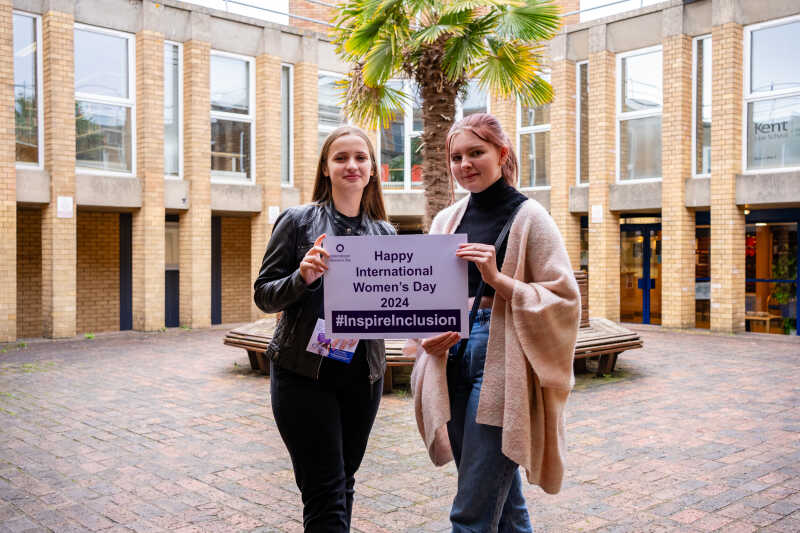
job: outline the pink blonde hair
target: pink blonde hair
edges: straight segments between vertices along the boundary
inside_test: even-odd
[[[467,116],[453,124],[448,133],[446,140],[446,154],[448,165],[448,172],[450,176],[450,185],[451,201],[454,201],[454,178],[450,166],[450,159],[452,140],[455,135],[464,131],[469,131],[485,142],[493,145],[499,150],[505,147],[508,151],[506,159],[501,168],[502,177],[512,186],[516,187],[518,172],[517,158],[511,142],[503,130],[497,118],[490,114],[484,113],[476,113]]]

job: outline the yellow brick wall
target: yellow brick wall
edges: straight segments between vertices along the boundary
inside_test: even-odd
[[[180,325],[196,328],[209,327],[211,322],[211,306],[210,297],[211,275],[210,271],[211,253],[210,164],[210,43],[198,41],[184,42],[184,177],[189,183],[190,190],[189,197],[190,209],[179,218],[180,259]]]
[[[282,110],[280,105],[281,99],[281,59],[265,53],[256,58],[256,101],[275,103],[271,105],[257,105],[255,129],[256,143],[256,183],[262,186],[262,211],[252,217],[251,221],[249,290],[248,294],[252,293],[252,285],[257,277],[272,228],[269,222],[269,206],[281,206],[281,196],[280,172],[276,172],[275,163],[276,155],[280,153],[278,148],[288,139],[281,139]],[[250,298],[250,320],[256,320],[263,315]]]
[[[313,19],[332,23],[333,19],[337,14],[334,9],[318,4],[313,3],[306,0],[289,0],[289,13]],[[289,25],[323,33],[327,33],[330,29],[328,26],[296,18],[289,17]],[[340,0],[324,0],[329,4],[335,4],[340,2]]]
[[[316,64],[302,62],[296,64],[294,70],[294,155],[294,186],[300,190],[300,202],[305,203],[310,201],[319,152],[318,147],[318,68]]]
[[[580,263],[580,217],[569,213],[569,190],[576,182],[576,102],[575,98],[576,84],[576,70],[574,61],[562,60],[552,63],[551,82],[556,89],[551,107],[551,141],[550,145],[551,155],[551,172],[550,181],[551,185],[550,208],[551,215],[561,231],[573,268],[578,270]]]
[[[745,217],[742,210],[736,204],[736,175],[742,171],[742,93],[743,27],[735,22],[716,26],[712,30],[714,79],[712,85],[712,110],[713,124],[711,136],[712,153],[711,168],[711,207],[710,211],[711,233],[710,251],[711,257],[711,330],[725,332],[736,332],[744,330],[745,293]]]
[[[663,43],[663,67],[662,166],[663,177],[662,188],[662,324],[667,327],[684,328],[693,327],[695,322],[695,233],[694,216],[685,206],[685,180],[692,176],[691,130],[692,126],[692,39],[686,35],[674,35],[666,38]]]
[[[615,103],[615,55],[606,50],[589,54],[589,129],[592,133],[589,140],[589,272],[589,307],[591,315],[618,321],[620,314],[620,245],[619,216],[609,210],[609,185],[616,182],[615,139],[616,108]],[[602,213],[602,222],[594,222],[592,215],[593,206],[599,206]]]
[[[231,217],[220,217],[221,229],[221,323],[246,322],[250,320],[252,293],[250,280],[251,222],[249,218]]]
[[[42,308],[45,337],[70,337],[76,334],[76,222],[75,195],[75,125],[74,92],[74,19],[71,15],[50,10],[42,16],[43,34],[43,75],[45,158],[45,168],[51,177],[50,202],[42,211]],[[57,218],[57,199],[60,195],[71,199],[73,207],[73,216],[69,218]]]
[[[13,341],[17,335],[17,272],[16,259],[17,255],[16,232],[17,217],[16,198],[15,141],[13,80],[13,61],[12,0],[0,0],[0,126],[0,182],[0,234],[4,235],[0,241],[0,342]]]
[[[42,249],[41,232],[42,210],[37,208],[26,208],[18,207],[16,212],[17,218],[16,241],[17,250],[16,255],[16,269],[17,285],[16,290],[17,304],[17,337],[39,337],[43,336],[42,313]]]
[[[120,294],[119,213],[80,211],[77,216],[77,333],[112,331],[119,330],[120,318]]]
[[[165,247],[164,174],[164,60],[164,46],[163,35],[147,30],[138,33],[136,37],[136,60],[137,172],[142,185],[142,207],[132,215],[132,304],[133,330],[157,331],[164,326],[165,275],[164,260]]]

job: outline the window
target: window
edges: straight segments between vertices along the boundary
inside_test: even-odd
[[[479,113],[487,113],[489,108],[488,103],[488,94],[484,89],[480,88],[476,80],[469,80],[466,98],[457,100],[457,114],[456,118],[459,119],[472,114]]]
[[[405,189],[405,133],[406,129],[405,122],[406,112],[401,112],[396,114],[394,119],[385,127],[380,130],[379,150],[380,172],[383,188],[387,190]],[[403,81],[389,81],[388,86],[396,90],[402,89]],[[419,119],[421,124],[421,116]]]
[[[74,36],[76,141],[76,166],[89,171],[113,172],[134,174],[135,132],[135,110],[134,106],[135,90],[133,68],[135,62],[133,37],[128,34],[76,24]]]
[[[165,42],[164,49],[164,176],[180,178],[182,173],[182,45],[177,43]]]
[[[550,154],[550,103],[544,105],[529,107],[518,104],[518,142],[520,187],[525,188],[549,186]],[[548,73],[541,76],[549,82],[551,77]]]
[[[663,2],[663,0],[580,0],[580,22],[589,21],[632,10],[658,3]]]
[[[617,175],[619,181],[643,179],[660,179],[662,174],[661,116],[662,112],[662,54],[660,46],[619,55],[617,59],[618,84],[617,115]]]
[[[589,140],[588,121],[589,110],[588,101],[588,62],[584,61],[576,64],[576,98],[577,102],[576,107],[576,180],[579,185],[589,183],[589,153],[588,138]]]
[[[43,144],[43,129],[39,127],[42,115],[41,94],[41,46],[41,33],[40,20],[37,16],[14,12],[13,17],[14,81],[14,98],[16,149],[16,162],[41,166],[41,148]]]
[[[211,128],[211,173],[215,180],[240,182],[250,180],[253,174],[254,139],[252,133],[254,117],[254,61],[250,58],[219,52],[212,52],[210,72]]]
[[[341,91],[337,84],[343,79],[343,75],[332,73],[324,73],[320,72],[318,79],[318,119],[319,149],[329,134],[339,126],[347,123],[341,103]]]
[[[378,134],[379,156],[379,165],[383,189],[388,191],[395,190],[408,191],[424,189],[422,170],[423,161],[421,137],[423,132],[423,117],[422,100],[415,82],[410,80],[391,80],[387,85],[394,89],[403,91],[408,97],[405,108],[396,114],[395,119],[386,127],[379,130]],[[473,113],[488,112],[488,98],[486,92],[479,88],[477,82],[470,80],[465,98],[456,100],[456,120]]]
[[[694,56],[693,72],[694,70],[693,89],[694,104],[693,109],[693,142],[695,163],[694,168],[695,175],[709,175],[711,171],[711,129],[712,95],[711,91],[712,69],[712,54],[711,49],[712,41],[710,36],[695,38],[693,42]]]
[[[281,185],[290,186],[293,184],[293,167],[293,101],[292,97],[293,83],[293,66],[288,64],[281,65]]]
[[[800,55],[787,52],[796,48],[797,36],[800,32],[800,16],[747,28],[745,34],[745,53],[746,71],[745,86],[746,144],[744,165],[747,170],[787,169],[800,169]]]

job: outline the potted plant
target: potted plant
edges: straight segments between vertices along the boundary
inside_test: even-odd
[[[797,288],[796,281],[792,283],[775,283],[770,295],[773,301],[780,305],[781,311],[783,318],[783,329],[785,334],[791,334],[791,331],[795,329],[796,323],[796,294]],[[772,267],[772,278],[784,280],[797,279],[797,259],[796,254],[792,254],[788,244],[782,244],[775,255]]]

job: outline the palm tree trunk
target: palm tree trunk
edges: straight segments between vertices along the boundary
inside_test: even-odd
[[[423,117],[424,129],[422,134],[423,178],[425,201],[425,209],[423,221],[423,230],[427,232],[433,219],[438,212],[450,204],[450,178],[446,153],[446,138],[455,116],[457,95],[459,84],[446,80],[441,67],[441,50],[424,59],[433,59],[433,61],[422,60],[415,73],[423,104]]]

